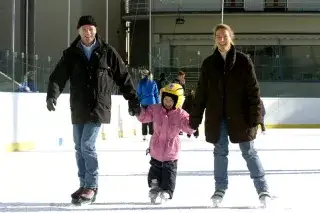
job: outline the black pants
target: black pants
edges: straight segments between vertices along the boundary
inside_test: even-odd
[[[151,186],[151,182],[153,179],[157,179],[159,184],[159,188],[163,191],[165,191],[169,193],[170,197],[170,199],[172,199],[176,184],[177,168],[177,160],[173,161],[171,161],[161,162],[153,158],[151,158],[150,163],[151,166],[148,175],[148,183],[149,189]]]
[[[149,123],[142,123],[142,135],[148,135],[148,132],[150,136],[151,135],[153,134],[153,123],[151,122]]]
[[[199,130],[197,128],[196,131],[192,134],[196,137],[200,136],[199,135]],[[190,137],[192,136],[188,134],[187,136]]]

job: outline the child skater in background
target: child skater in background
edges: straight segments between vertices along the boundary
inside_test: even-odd
[[[162,89],[161,100],[161,104],[157,104],[149,106],[145,109],[141,108],[141,113],[137,117],[140,122],[145,123],[153,122],[154,128],[154,132],[151,137],[148,152],[151,157],[150,164],[151,166],[148,174],[149,196],[153,204],[155,203],[157,198],[160,197],[161,201],[167,201],[168,199],[172,199],[176,183],[177,167],[177,163],[181,146],[180,141],[179,132],[182,131],[188,134],[193,134],[194,132],[189,125],[189,114],[181,108],[184,100],[184,94],[182,86],[180,84],[172,83]]]
[[[186,96],[186,98],[183,104],[182,109],[184,109],[187,113],[191,113],[192,110],[194,106],[195,92],[194,88],[193,90],[192,88],[190,91],[190,94]],[[198,138],[199,134],[199,130],[197,128],[196,130],[193,135],[194,135],[195,138]],[[187,134],[187,137],[190,138],[191,136],[191,134]]]
[[[266,133],[266,130],[264,122],[264,120],[266,113],[265,107],[263,103],[262,99],[260,99],[262,106],[262,117],[263,115],[261,126],[261,130],[263,135],[267,134]]]

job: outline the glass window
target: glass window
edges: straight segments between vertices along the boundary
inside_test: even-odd
[[[320,46],[282,46],[282,64],[283,80],[298,81],[311,81],[320,80]]]
[[[224,10],[227,12],[237,12],[244,11],[244,0],[225,0],[224,3]]]
[[[255,66],[256,74],[261,86],[262,97],[320,97],[320,92],[315,87],[320,81],[320,46],[302,46],[256,45],[237,45],[236,48],[248,55],[249,55]],[[213,50],[213,46],[186,46],[171,46],[170,67],[162,67],[161,66],[161,71],[165,71],[170,74],[171,78],[176,78],[176,73],[180,70],[186,72],[186,82],[190,87],[194,87],[198,80],[201,64],[205,58],[212,54]],[[157,71],[160,68],[156,67]]]
[[[287,0],[265,0],[265,10],[263,11],[268,12],[282,12],[286,11],[287,7]]]
[[[175,78],[178,71],[184,71],[186,74],[186,82],[188,82],[189,87],[195,87],[199,77],[201,64],[202,64],[203,60],[213,53],[213,46],[191,46],[184,45],[182,46],[172,46],[171,49],[171,57],[170,78]]]
[[[213,46],[173,46],[172,49],[172,53],[171,62],[172,66],[178,68],[185,67],[198,67],[199,63],[200,65],[204,59],[213,53]]]

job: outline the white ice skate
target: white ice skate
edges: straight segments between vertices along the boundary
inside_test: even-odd
[[[151,189],[149,192],[149,196],[151,204],[156,204],[156,201],[158,197],[159,193],[159,192],[156,191]]]
[[[159,195],[160,191],[160,190],[158,186],[158,181],[155,179],[154,178],[151,182],[151,189],[149,191],[149,197],[152,204],[156,204],[156,201]]]
[[[218,208],[216,207],[220,207],[222,201],[225,194],[225,191],[223,190],[216,190],[214,194],[211,198],[211,199],[213,203],[213,207]]]
[[[161,200],[161,204],[166,203],[170,198],[170,196],[168,192],[162,191],[164,192],[161,192],[160,196]]]
[[[211,198],[213,205],[213,207],[217,208],[220,207],[221,203],[223,199],[222,197],[213,197]]]
[[[259,198],[260,202],[263,207],[263,208],[267,208],[269,205],[272,199],[271,198],[271,197],[268,192],[263,192],[259,193]]]
[[[143,135],[143,141],[145,142],[147,139],[146,135]]]

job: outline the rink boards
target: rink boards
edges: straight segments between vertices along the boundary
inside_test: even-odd
[[[59,97],[56,112],[48,112],[46,108],[46,94],[38,93],[0,93],[1,105],[0,115],[1,119],[0,126],[1,130],[1,151],[26,151],[34,149],[41,143],[42,147],[47,144],[51,146],[61,146],[67,141],[72,141],[72,129],[70,113],[69,94],[64,94]],[[268,128],[316,128],[320,127],[320,113],[318,109],[320,102],[320,98],[263,98],[267,114],[266,113],[265,122]],[[141,137],[141,125],[136,119],[128,114],[128,105],[122,96],[112,96],[111,124],[104,125],[99,136],[100,140],[108,142],[117,138],[126,138]],[[204,133],[203,123],[200,128],[200,136]]]

